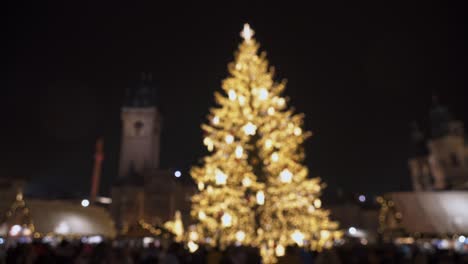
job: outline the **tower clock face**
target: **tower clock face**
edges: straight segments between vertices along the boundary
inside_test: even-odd
[[[144,128],[144,123],[142,121],[138,120],[133,123],[133,127],[134,133],[132,133],[136,136],[143,135],[145,129]]]

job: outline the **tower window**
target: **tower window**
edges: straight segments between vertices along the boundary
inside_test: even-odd
[[[139,135],[144,125],[142,121],[136,121],[134,124],[135,131],[137,135]]]

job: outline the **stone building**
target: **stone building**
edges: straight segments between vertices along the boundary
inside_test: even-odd
[[[125,101],[121,111],[122,133],[119,168],[119,174],[111,190],[112,202],[111,209],[118,231],[123,233],[132,225],[141,220],[151,224],[160,224],[172,218],[176,210],[182,211],[183,215],[188,218],[190,206],[189,200],[194,187],[184,184],[175,177],[172,171],[161,169],[159,165],[162,122],[162,117],[157,104],[156,90],[152,83],[151,75],[143,73],[140,84],[127,90]]]
[[[459,189],[468,189],[468,142],[464,130],[464,124],[453,117],[446,107],[438,103],[435,97],[434,102],[429,114],[429,126],[426,133],[416,124],[412,124],[412,144],[411,155],[408,162],[414,190],[421,191]]]

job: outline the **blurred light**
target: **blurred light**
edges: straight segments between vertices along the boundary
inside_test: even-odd
[[[360,202],[365,202],[366,200],[366,199],[365,195],[359,195],[359,197],[358,198]]]
[[[203,182],[199,182],[198,184],[198,188],[201,192],[203,190],[205,186]]]
[[[81,202],[82,207],[88,207],[90,204],[89,200],[87,199],[83,199]]]
[[[303,133],[302,132],[301,128],[298,127],[294,128],[294,132],[293,130],[294,135],[299,136]]]
[[[257,127],[253,124],[250,122],[246,124],[243,128],[245,134],[248,135],[255,135]]]
[[[244,241],[244,240],[246,236],[245,232],[240,230],[241,231],[236,232],[235,236],[237,241],[240,242]]]
[[[279,244],[278,244],[275,249],[275,253],[277,257],[281,257],[285,255],[285,249],[283,245]]]
[[[259,92],[259,99],[263,101],[267,99],[268,97],[268,93],[267,89],[263,88],[261,88]]]
[[[273,145],[273,141],[271,139],[267,139],[265,142],[265,147],[266,149],[270,149]]]
[[[189,241],[187,245],[189,249],[190,253],[193,253],[197,251],[199,247],[195,242],[191,241]]]
[[[178,170],[174,172],[174,176],[178,178],[181,177],[182,173],[181,175],[181,172]]]
[[[298,230],[295,230],[291,235],[292,240],[298,244],[298,246],[302,246],[303,245],[304,235],[303,233]]]
[[[348,230],[349,234],[354,235],[358,234],[357,233],[357,231],[355,227],[350,227]]]
[[[283,169],[285,170],[281,171],[280,176],[280,181],[284,183],[290,183],[292,180],[293,175],[292,174],[288,169]]]
[[[244,27],[241,33],[241,37],[246,41],[250,41],[253,35],[254,35],[254,31],[250,28],[249,24],[245,23],[247,24],[244,24]]]
[[[239,103],[242,107],[245,103],[245,97],[241,95],[238,96]]]
[[[242,181],[242,183],[244,187],[248,187],[250,186],[252,182],[249,178],[245,177]]]
[[[232,90],[232,89],[228,91],[228,96],[231,101],[234,101],[235,100],[237,96],[234,90]]]
[[[263,191],[258,191],[256,195],[257,204],[262,205],[264,204],[265,200],[265,196]]]
[[[228,213],[224,213],[222,217],[221,216],[222,226],[225,227],[230,227],[232,224],[232,216]]]
[[[0,245],[3,244],[4,244],[4,239],[2,238],[0,238]]]
[[[448,249],[450,245],[449,241],[445,239],[441,240],[440,240],[438,244],[437,242],[437,248],[440,249]]]
[[[368,240],[364,238],[362,238],[361,237],[360,242],[362,245],[367,245],[368,244]]]
[[[276,112],[275,111],[274,107],[269,107],[267,111],[268,115],[272,115]]]
[[[315,211],[315,207],[313,206],[309,206],[308,208],[308,212],[311,213]]]
[[[218,116],[215,116],[214,118],[213,116],[212,123],[215,125],[219,124],[219,120],[220,120]]]
[[[331,234],[330,235],[330,231],[326,230],[321,230],[320,233],[321,239],[326,240],[328,240],[329,239]]]
[[[20,225],[13,225],[10,230],[10,232],[9,232],[11,236],[16,236],[20,233],[21,229],[22,229]]]
[[[26,228],[23,229],[22,234],[25,236],[30,236],[32,233],[31,229],[30,229],[26,227]]]
[[[235,154],[236,158],[241,158],[243,154],[243,148],[241,146],[237,146],[235,150]]]
[[[279,98],[277,102],[278,104],[278,106],[283,107],[285,104],[285,99],[283,98]]]
[[[199,211],[198,216],[199,219],[202,220],[206,219],[206,215],[203,211]]]
[[[463,236],[459,236],[458,240],[460,243],[464,243],[466,241],[466,237],[462,235]]]
[[[215,174],[215,180],[217,185],[222,185],[226,184],[227,179],[227,175],[225,173],[218,169],[216,169]]]
[[[149,246],[147,245],[154,242],[154,238],[150,237],[145,237],[144,236],[143,241],[144,246]]]
[[[277,152],[274,152],[273,154],[272,152],[271,159],[273,162],[277,162],[279,160],[279,156]]]
[[[319,199],[315,199],[314,202],[314,206],[317,208],[321,208],[322,204],[321,200]]]
[[[197,232],[195,231],[190,231],[189,234],[189,239],[193,241],[197,241],[199,238],[199,236]]]
[[[206,145],[208,150],[211,152],[211,150],[212,152],[214,148],[214,144],[213,142],[209,137],[205,137],[203,141],[204,145]]]
[[[112,199],[109,197],[97,197],[97,201],[100,203],[105,204],[110,204],[112,203]]]
[[[234,137],[232,135],[228,134],[227,136],[226,134],[225,141],[226,143],[230,144],[234,141]]]
[[[60,234],[68,234],[70,232],[70,228],[68,224],[65,222],[60,222],[58,226],[54,229],[55,233]]]
[[[102,242],[103,240],[104,239],[100,236],[91,236],[89,237],[88,238],[88,243],[93,244],[98,244]]]

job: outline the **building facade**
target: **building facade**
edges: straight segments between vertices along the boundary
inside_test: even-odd
[[[414,190],[419,191],[462,189],[468,189],[468,142],[465,134],[463,122],[455,119],[445,106],[439,104],[435,97],[433,106],[429,114],[429,125],[425,132],[416,124],[412,124],[412,145],[411,154],[408,162]]]
[[[184,211],[188,217],[190,205],[189,200],[193,187],[182,183],[175,178],[172,171],[161,169],[159,165],[160,157],[160,148],[162,125],[162,117],[157,104],[156,90],[152,82],[151,74],[143,73],[139,84],[127,90],[125,101],[121,111],[122,133],[119,168],[119,174],[112,188],[111,194],[112,199],[111,211],[119,233],[124,233],[131,226],[136,224],[141,220],[154,225],[159,225],[172,218],[176,210]]]

